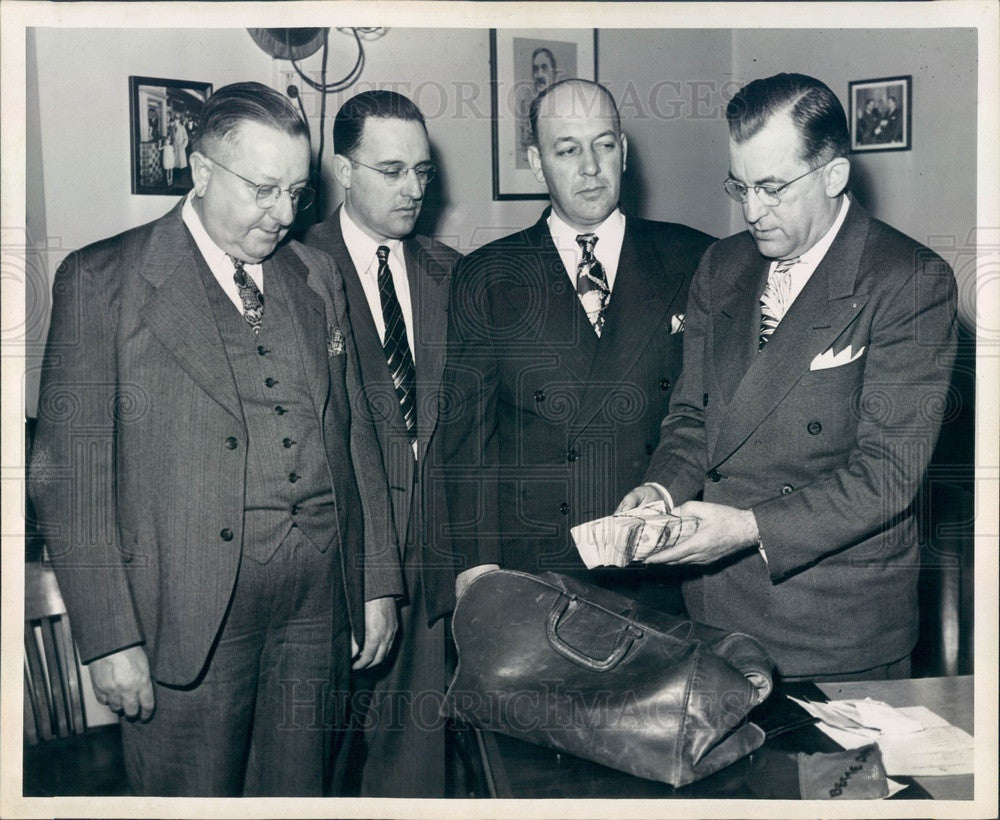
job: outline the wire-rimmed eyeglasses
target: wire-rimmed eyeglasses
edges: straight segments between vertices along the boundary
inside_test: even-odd
[[[779,185],[767,184],[749,186],[730,177],[723,183],[724,190],[732,199],[742,204],[747,202],[750,189],[754,190],[763,205],[774,207],[780,204],[782,192],[794,183],[825,167],[828,163],[824,163],[785,183]]]
[[[314,200],[315,192],[312,188],[305,186],[293,189],[270,184],[262,184],[256,183],[227,167],[213,158],[205,156],[209,161],[245,182],[255,190],[255,201],[258,207],[267,210],[276,204],[282,192],[287,192],[294,211],[308,208]]]
[[[387,185],[393,187],[401,185],[408,173],[412,171],[418,183],[423,186],[434,178],[437,168],[433,163],[422,163],[412,167],[407,167],[399,165],[395,165],[388,168],[381,168],[373,166],[351,159],[352,164],[364,167],[377,172],[382,175]]]

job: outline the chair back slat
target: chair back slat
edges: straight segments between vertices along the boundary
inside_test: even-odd
[[[63,600],[52,567],[42,562],[27,562],[25,566],[25,737],[30,744],[86,732],[80,675],[80,666]]]

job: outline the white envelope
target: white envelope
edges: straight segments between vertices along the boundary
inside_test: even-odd
[[[816,356],[810,363],[810,371],[815,371],[835,368],[849,364],[860,358],[866,350],[866,346],[862,346],[854,353],[850,345],[834,355],[832,347],[826,351]]]

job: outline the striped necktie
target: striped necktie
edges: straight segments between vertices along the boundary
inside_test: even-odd
[[[780,261],[768,278],[765,289],[760,299],[761,313],[758,352],[764,348],[790,306],[791,300],[791,268],[800,261],[798,257]]]
[[[577,267],[577,289],[578,295],[597,336],[601,337],[604,321],[604,311],[610,298],[610,290],[603,266],[594,255],[594,248],[598,240],[594,233],[579,234],[576,239],[582,251],[582,257]]]
[[[235,269],[234,278],[243,306],[243,316],[255,333],[259,333],[261,325],[264,306],[264,297],[251,277],[246,273],[243,261],[230,256]]]
[[[406,333],[406,327],[401,307],[396,294],[390,269],[388,264],[389,248],[385,246],[378,246],[376,253],[378,264],[378,283],[385,330],[383,345],[384,352],[404,421],[411,441],[416,439],[415,368]]]

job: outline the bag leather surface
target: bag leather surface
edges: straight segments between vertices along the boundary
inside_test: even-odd
[[[761,645],[749,635],[729,633],[646,608],[616,593],[555,573],[534,574],[498,569],[474,580],[456,606],[452,626],[460,662],[441,711],[468,724],[567,752],[634,775],[681,786],[719,770],[762,746],[765,733],[746,719],[748,712],[770,694],[773,665]]]

